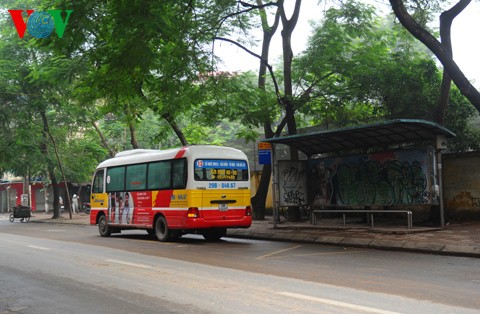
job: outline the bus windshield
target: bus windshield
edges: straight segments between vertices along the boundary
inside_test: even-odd
[[[194,165],[194,177],[196,181],[248,181],[248,167],[247,162],[243,160],[219,159],[196,159]]]

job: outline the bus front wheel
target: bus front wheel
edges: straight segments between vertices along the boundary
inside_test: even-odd
[[[155,227],[155,234],[158,240],[162,242],[165,242],[169,240],[169,231],[165,217],[161,216],[156,220]]]
[[[106,218],[105,215],[103,215],[99,218],[98,225],[99,233],[101,236],[102,237],[109,237],[111,234],[111,229],[109,226]]]

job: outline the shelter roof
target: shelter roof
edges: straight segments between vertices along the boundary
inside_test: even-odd
[[[446,128],[433,122],[423,120],[409,119],[399,119],[359,126],[349,127],[295,135],[272,138],[263,141],[278,144],[284,144],[296,148],[304,153],[308,156],[315,154],[357,150],[378,147],[387,147],[392,145],[399,144],[429,141],[434,141],[437,135],[443,135],[448,138],[455,137],[455,134]]]

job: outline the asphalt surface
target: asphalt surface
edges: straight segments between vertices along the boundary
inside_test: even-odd
[[[407,229],[406,224],[402,226],[399,222],[395,225],[378,224],[373,228],[365,223],[353,221],[347,223],[344,227],[342,219],[323,219],[316,226],[308,221],[298,222],[281,221],[275,224],[271,216],[263,220],[254,220],[251,227],[247,229],[228,229],[228,237],[232,237],[306,243],[314,243],[347,247],[358,247],[385,250],[405,251],[480,258],[480,221],[451,222],[443,228],[437,228],[418,226],[414,223],[413,229]],[[89,216],[83,213],[73,214],[71,220],[68,213],[64,213],[60,219],[51,219],[53,213],[33,212],[29,223],[72,224],[89,224]],[[8,220],[8,213],[0,213],[0,219]],[[13,223],[20,223],[19,219],[15,219]]]

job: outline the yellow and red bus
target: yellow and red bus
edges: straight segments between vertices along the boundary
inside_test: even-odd
[[[250,202],[250,182],[248,161],[246,155],[241,151],[233,148],[207,145],[194,145],[168,150],[154,150],[138,149],[121,152],[114,157],[99,164],[95,172],[91,188],[91,200],[90,225],[97,225],[101,236],[106,237],[127,229],[145,229],[149,234],[154,235],[161,241],[173,240],[187,233],[198,233],[208,240],[217,240],[226,235],[227,228],[249,228],[252,221],[252,212]]]

